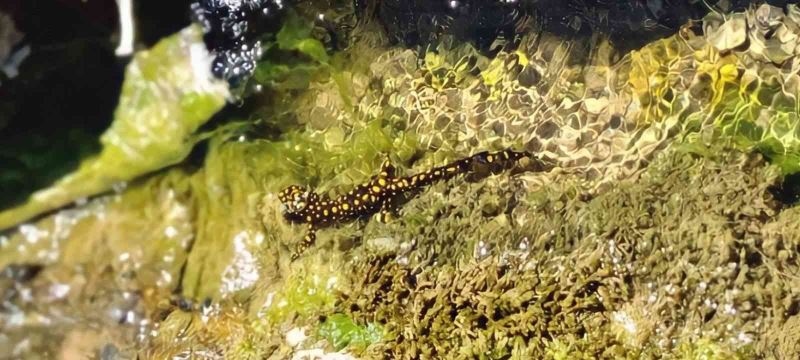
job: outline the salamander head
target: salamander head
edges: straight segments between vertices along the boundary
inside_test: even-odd
[[[314,205],[319,201],[318,195],[315,193],[308,190],[304,187],[296,185],[292,185],[282,190],[278,195],[279,199],[282,203],[281,207],[281,211],[283,215],[287,220],[295,222],[305,222],[305,219],[309,212],[309,206]]]

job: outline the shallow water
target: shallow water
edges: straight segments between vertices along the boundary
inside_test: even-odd
[[[206,26],[205,44],[200,26],[188,27],[152,45],[146,42],[126,65],[124,84],[110,82],[84,94],[119,98],[116,112],[97,106],[107,124],[101,126],[67,120],[86,115],[64,104],[63,124],[40,127],[30,103],[37,89],[57,82],[45,51],[69,52],[101,36],[109,51],[115,22],[104,23],[103,10],[76,9],[97,27],[78,31],[75,42],[53,51],[22,21],[19,29],[31,37],[0,36],[0,41],[32,45],[33,52],[15,79],[0,78],[0,132],[9,166],[0,172],[0,183],[20,193],[2,198],[0,246],[0,353],[9,358],[208,358],[212,359],[411,358],[793,358],[800,355],[800,224],[797,212],[800,122],[800,7],[745,2],[600,4],[581,2],[406,2],[388,1],[286,4],[273,1],[232,13],[231,20],[248,21],[248,32],[235,32],[205,5],[192,7],[192,16]],[[311,193],[299,192],[293,203],[281,203],[280,190],[297,183],[330,203],[325,211],[363,211],[362,219],[317,229],[315,243],[300,255],[297,250],[313,219],[292,225],[283,216],[313,203]],[[387,209],[390,219],[384,223],[361,208],[347,192],[366,182],[364,202],[406,179],[411,186],[464,158],[463,175],[416,189]],[[534,157],[503,166],[480,151],[528,151]],[[138,15],[145,35],[168,28]],[[119,72],[114,66],[97,68],[89,84]],[[23,10],[0,8],[14,19],[26,19]],[[170,25],[189,21],[183,12]],[[396,174],[381,165],[388,158]],[[68,139],[53,140],[70,128]]]

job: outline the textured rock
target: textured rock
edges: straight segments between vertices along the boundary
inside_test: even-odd
[[[352,29],[353,46],[322,60],[304,53],[279,53],[288,63],[266,62],[255,73],[265,89],[247,98],[258,124],[230,122],[207,135],[211,140],[200,169],[185,166],[134,184],[116,197],[123,199],[81,223],[97,232],[57,231],[57,215],[20,229],[1,241],[11,247],[68,243],[78,249],[85,238],[104,256],[87,258],[79,250],[44,263],[65,274],[116,263],[119,248],[146,262],[163,245],[175,245],[167,233],[191,239],[191,249],[179,248],[184,267],[166,267],[158,261],[123,277],[132,288],[146,286],[155,268],[174,272],[180,294],[172,306],[161,291],[142,291],[144,301],[113,306],[152,319],[138,344],[143,357],[181,357],[193,352],[211,358],[285,358],[340,349],[364,358],[698,358],[746,358],[795,355],[793,330],[800,307],[797,209],[775,199],[784,175],[797,172],[797,104],[796,53],[776,64],[749,39],[765,29],[791,28],[796,9],[756,8],[720,19],[710,15],[703,28],[687,25],[676,35],[622,55],[601,38],[569,40],[533,32],[520,40],[520,47],[488,57],[471,46],[445,37],[425,53],[394,47],[369,23]],[[306,230],[283,221],[276,193],[288,184],[301,184],[330,195],[341,194],[374,175],[387,156],[402,174],[414,172],[480,151],[506,148],[526,149],[554,162],[550,172],[510,172],[482,178],[459,178],[431,186],[403,205],[397,219],[386,224],[368,220],[319,231],[316,245],[294,263],[288,260],[290,251]],[[747,41],[719,52],[708,34],[744,16]],[[19,260],[40,262],[38,248],[2,254],[2,265]],[[149,218],[145,225],[123,216],[129,205]],[[49,289],[50,278],[39,276],[31,284]],[[190,209],[177,218],[177,203]],[[186,226],[165,230],[176,219]],[[123,241],[127,232],[135,233],[132,244]],[[76,210],[93,209],[94,200]],[[165,198],[172,187],[182,190]]]

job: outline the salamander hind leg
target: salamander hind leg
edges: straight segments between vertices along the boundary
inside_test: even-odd
[[[386,223],[394,219],[398,218],[398,211],[403,202],[409,194],[409,188],[410,184],[408,180],[404,178],[396,178],[386,179],[385,183],[381,183],[380,178],[377,184],[381,189],[381,194],[376,215],[377,220],[382,223]]]
[[[526,152],[516,152],[508,149],[506,150],[492,153],[488,152],[481,152],[474,155],[469,158],[470,162],[470,171],[473,173],[468,177],[472,181],[477,181],[490,174],[498,174],[507,170],[513,169],[517,166],[520,159],[532,156]]]
[[[310,227],[306,235],[302,241],[298,244],[295,251],[291,256],[291,261],[294,261],[304,254],[307,249],[314,245],[316,238],[316,228]]]
[[[502,156],[503,152],[497,153],[490,153],[485,151],[473,155],[471,159],[473,163],[470,170],[475,172],[483,176],[486,172],[496,174],[503,171],[505,162]]]

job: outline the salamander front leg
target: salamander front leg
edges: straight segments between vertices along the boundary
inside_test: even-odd
[[[291,257],[291,261],[295,261],[309,248],[315,243],[316,237],[316,228],[310,226],[306,235],[303,240],[298,245],[295,251]]]
[[[392,165],[390,160],[387,155],[387,157],[383,162],[381,166],[380,172],[380,176],[388,178],[394,178],[395,176],[396,168]]]
[[[377,220],[382,223],[386,224],[387,223],[396,217],[395,213],[391,211],[382,209],[376,216]]]
[[[395,177],[396,169],[391,163],[390,159],[387,156],[382,163],[378,174],[371,177],[371,182],[379,178],[390,179]]]

